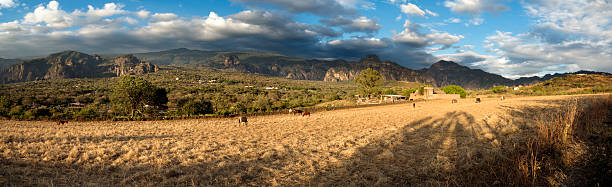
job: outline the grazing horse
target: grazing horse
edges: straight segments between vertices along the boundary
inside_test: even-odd
[[[302,110],[298,110],[294,109],[293,112],[294,116],[295,114],[299,114],[298,115],[303,113],[303,111]]]
[[[66,123],[69,121],[61,120],[57,120],[56,124],[57,122],[57,125],[61,125]]]
[[[310,115],[311,113],[307,111],[305,111],[302,113],[302,117],[306,116],[307,114],[310,118]]]
[[[480,103],[481,101],[481,99],[480,98],[476,98],[476,103]]]
[[[245,122],[244,123],[246,127],[248,124],[247,117],[245,116],[240,116],[238,119],[238,124],[240,127],[241,123]]]
[[[452,99],[451,103],[457,103],[458,102],[457,99]]]

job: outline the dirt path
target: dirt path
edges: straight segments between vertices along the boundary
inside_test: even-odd
[[[482,103],[476,103],[471,99],[462,99],[456,104],[443,100],[416,103],[416,109],[410,104],[395,105],[313,113],[310,117],[285,115],[250,117],[248,126],[237,127],[237,119],[190,120],[135,122],[71,122],[64,126],[58,126],[51,122],[28,122],[0,121],[0,185],[111,185],[115,184],[130,185],[148,184],[163,185],[311,185],[319,184],[340,185],[447,184],[455,172],[471,168],[475,159],[495,152],[499,137],[519,130],[508,114],[508,110],[529,105],[544,105],[570,96],[548,96],[541,97],[508,98],[502,102],[495,98],[484,98]]]

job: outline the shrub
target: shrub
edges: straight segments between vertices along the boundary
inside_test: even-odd
[[[26,114],[29,113],[33,119],[39,119],[44,117],[48,118],[48,117],[52,116],[52,113],[50,109],[46,107],[41,107],[37,108],[27,111]]]
[[[447,94],[459,94],[461,98],[466,98],[467,92],[461,87],[457,85],[450,85],[445,87],[439,88]]]
[[[180,107],[179,114],[190,116],[194,115],[209,114],[213,113],[213,110],[212,105],[210,102],[201,100],[192,100],[185,103]]]
[[[388,95],[397,95],[397,92],[395,90],[391,89],[387,89],[383,91],[383,94]]]
[[[16,118],[22,118],[25,111],[25,107],[22,105],[18,105],[13,107],[12,107],[9,113],[9,116]]]
[[[506,87],[504,86],[496,86],[492,88],[492,92],[495,93],[505,93],[506,91]]]
[[[96,119],[94,118],[100,117],[99,116],[95,109],[91,107],[86,107],[88,108],[84,108],[75,113],[74,118],[81,119]]]

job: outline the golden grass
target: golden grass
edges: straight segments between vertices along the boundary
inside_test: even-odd
[[[469,99],[461,99],[457,105],[446,101],[419,102],[416,109],[410,104],[392,105],[312,113],[310,117],[283,115],[249,117],[249,126],[238,127],[235,119],[184,120],[132,122],[72,122],[61,126],[48,122],[0,121],[0,185],[95,186],[125,185],[184,186],[218,185],[227,186],[257,186],[330,185],[341,186],[454,185],[500,185],[543,184],[538,177],[538,164],[542,162],[541,152],[528,147],[532,152],[516,152],[516,156],[511,155],[508,147],[529,145],[536,148],[537,141],[526,139],[538,131],[534,128],[533,108],[560,107],[557,101],[571,99],[566,96],[511,98],[504,101],[489,98],[478,104]],[[511,170],[499,172],[500,162],[507,163]],[[525,181],[515,181],[520,173]]]

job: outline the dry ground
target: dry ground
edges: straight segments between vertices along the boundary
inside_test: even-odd
[[[339,185],[344,186],[367,185],[439,185],[452,184],[462,172],[477,166],[482,158],[499,151],[499,145],[508,135],[519,131],[519,124],[530,122],[511,117],[511,112],[526,106],[545,105],[554,105],[556,100],[565,99],[571,96],[544,96],[539,97],[507,98],[504,102],[494,98],[484,98],[483,103],[474,103],[472,99],[461,99],[456,105],[446,100],[418,102],[415,109],[411,104],[391,105],[313,113],[310,117],[283,115],[250,117],[248,126],[237,127],[237,119],[186,120],[131,122],[70,122],[66,125],[59,126],[52,122],[0,121],[0,185],[83,185],[87,186],[132,185],[178,185],[182,186],[203,185],[245,185],[250,186],[273,185]]]

